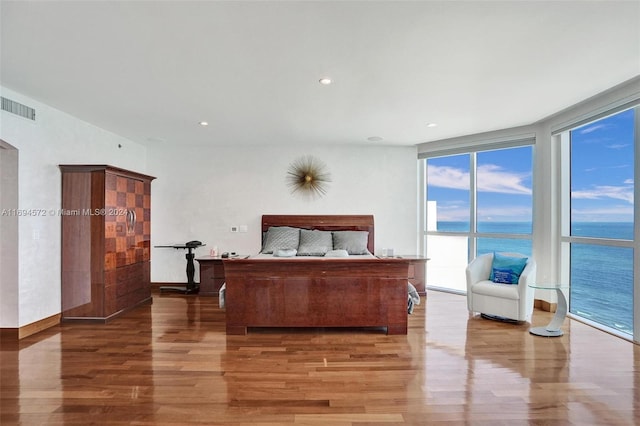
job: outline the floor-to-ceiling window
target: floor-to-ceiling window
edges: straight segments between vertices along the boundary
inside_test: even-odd
[[[429,260],[426,286],[459,291],[466,291],[464,271],[468,258],[470,228],[472,220],[470,207],[471,193],[471,184],[472,156],[469,153],[426,159],[426,172],[427,227],[425,235],[426,241],[427,256]]]
[[[532,161],[533,151],[532,140],[514,142],[514,147],[430,157],[425,160],[426,176],[427,226],[425,231],[427,254],[429,258],[427,285],[433,288],[441,288],[456,291],[466,291],[464,270],[469,260],[479,254],[490,252],[516,252],[531,256],[532,210]]]
[[[635,150],[638,107],[624,110],[565,131],[561,136],[564,156],[562,164],[570,166],[570,170],[563,175],[570,181],[565,183],[562,240],[563,250],[564,278],[569,284],[569,312],[573,315],[620,334],[633,336],[634,286],[634,251],[635,245],[634,230],[634,184],[636,171]]]

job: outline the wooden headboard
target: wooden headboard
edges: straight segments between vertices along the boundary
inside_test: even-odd
[[[373,215],[262,215],[262,231],[263,235],[271,226],[287,226],[312,230],[314,229],[326,231],[351,230],[368,232],[367,248],[370,253],[374,254],[374,219]]]

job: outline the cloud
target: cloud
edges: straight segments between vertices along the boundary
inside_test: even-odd
[[[588,126],[580,130],[579,131],[580,134],[586,134],[609,127],[608,125],[604,124],[596,124],[594,125]]]
[[[523,206],[516,206],[505,205],[501,206],[488,206],[484,208],[478,207],[478,220],[483,222],[488,221],[530,221],[532,216],[531,207]],[[437,202],[437,217],[438,221],[444,221],[469,222],[469,205],[461,202],[450,202],[444,201],[442,202]]]
[[[529,195],[532,193],[531,188],[526,187],[522,182],[527,176],[523,174],[519,174],[503,170],[500,166],[494,165],[482,165],[477,168],[477,175],[478,191],[512,194],[522,194]]]
[[[586,221],[633,221],[634,210],[632,206],[624,205],[620,205],[616,206],[610,206],[598,208],[572,208],[571,212],[572,218],[575,222]]]
[[[592,200],[601,199],[613,199],[622,200],[627,202],[633,204],[634,199],[632,186],[606,186],[595,186],[589,189],[579,190],[572,191],[571,196],[574,199],[588,199]]]
[[[491,192],[507,194],[520,194],[529,195],[532,193],[531,188],[527,187],[523,182],[528,175],[506,171],[500,166],[488,164],[477,167],[477,175],[478,191],[485,192]],[[432,165],[428,167],[428,182],[430,186],[453,189],[469,190],[470,186],[470,182],[469,173],[461,169],[445,166],[434,166]]]
[[[629,146],[629,144],[617,143],[619,144],[614,144],[608,145],[605,147],[612,149],[621,149],[625,148]]]
[[[478,207],[478,220],[484,221],[488,220],[505,221],[523,220],[530,221],[532,216],[532,210],[530,206],[494,206],[485,208]]]
[[[615,206],[611,206],[596,208],[582,208],[584,209],[576,208],[572,208],[572,213],[582,215],[590,214],[597,215],[618,215],[623,214],[627,215],[630,214],[632,215],[634,211],[632,206],[624,205],[617,205]]]
[[[601,170],[612,169],[622,169],[631,167],[631,165],[629,164],[622,164],[618,165],[603,167],[595,167],[587,168],[582,171],[586,172],[592,172]]]
[[[468,222],[469,220],[469,206],[455,205],[447,205],[444,203],[438,203],[436,212],[438,221],[445,221]]]
[[[453,189],[469,190],[470,182],[469,173],[453,167],[428,165],[428,183],[430,186]]]

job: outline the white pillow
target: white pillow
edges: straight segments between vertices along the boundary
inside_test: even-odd
[[[274,258],[275,257],[295,257],[297,253],[297,249],[276,249],[273,253]]]

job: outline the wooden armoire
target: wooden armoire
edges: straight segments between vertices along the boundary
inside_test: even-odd
[[[154,177],[106,165],[59,165],[62,175],[62,204],[60,212],[62,228],[62,320],[91,320],[104,322],[141,304],[151,301],[150,277],[151,183]]]

